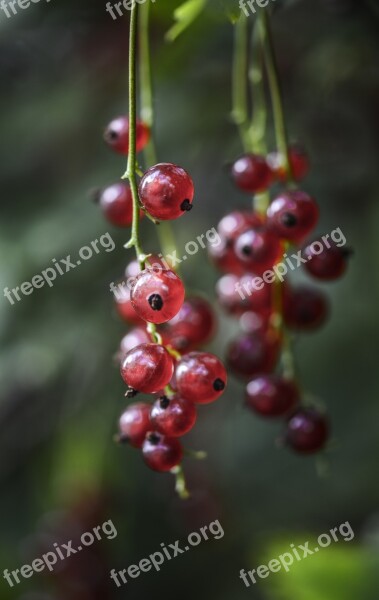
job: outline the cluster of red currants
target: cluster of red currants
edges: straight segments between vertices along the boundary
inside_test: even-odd
[[[139,402],[129,405],[120,417],[118,439],[142,450],[143,458],[149,467],[157,471],[171,471],[181,464],[184,449],[178,439],[190,431],[196,423],[197,405],[211,403],[221,396],[227,384],[226,370],[220,360],[210,353],[199,351],[199,347],[210,340],[215,331],[216,321],[211,305],[201,297],[186,298],[183,282],[166,261],[148,254],[143,261],[145,267],[141,269],[141,257],[128,265],[125,272],[128,285],[119,286],[120,294],[115,298],[118,315],[127,323],[135,326],[122,340],[119,354],[121,375],[128,388],[125,396],[132,399],[139,393],[153,395],[153,403]],[[191,208],[194,195],[194,186],[191,178],[185,170],[171,163],[153,165],[140,179],[138,194],[141,212],[145,211],[156,220],[171,220],[180,217]],[[118,226],[130,225],[133,214],[133,199],[129,184],[118,183],[103,190],[99,199],[105,217]],[[127,117],[120,117],[110,123],[105,132],[105,140],[112,149],[123,154],[128,154],[129,127]],[[142,150],[149,138],[149,129],[141,122],[137,122],[137,151]]]
[[[286,281],[280,280],[275,273],[275,265],[287,258],[287,249],[294,245],[301,247],[303,255],[308,258],[304,265],[309,274],[320,281],[330,281],[339,278],[345,270],[347,262],[347,251],[332,242],[314,254],[312,244],[303,245],[318,222],[319,209],[314,199],[293,183],[271,201],[266,192],[273,183],[288,183],[283,157],[278,151],[266,157],[247,153],[231,164],[231,178],[238,189],[253,195],[266,193],[268,206],[266,211],[235,211],[225,216],[217,226],[222,243],[209,248],[211,258],[217,267],[226,274],[217,283],[217,293],[220,305],[228,313],[239,318],[242,332],[227,348],[227,364],[236,376],[248,381],[246,389],[246,403],[248,408],[265,417],[286,417],[285,442],[298,453],[309,453],[321,450],[327,442],[329,430],[327,418],[320,410],[300,403],[300,393],[292,367],[287,367],[291,329],[297,332],[318,329],[328,317],[329,307],[326,296],[317,289],[309,286],[293,287]],[[292,181],[297,183],[307,174],[309,167],[307,155],[300,147],[291,146],[288,153]],[[282,373],[277,375],[276,368],[282,354]]]

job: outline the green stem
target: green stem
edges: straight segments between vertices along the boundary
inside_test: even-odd
[[[238,127],[243,147],[247,150],[250,144],[249,131],[248,102],[247,76],[248,60],[247,56],[248,40],[248,22],[246,16],[242,14],[235,26],[234,54],[233,58],[232,81],[232,111],[231,115],[234,123]]]
[[[140,87],[141,117],[149,127],[151,132],[150,139],[144,150],[145,161],[147,168],[157,163],[157,154],[154,131],[154,110],[151,59],[151,52],[149,38],[150,1],[148,1],[140,5],[139,26],[139,50],[140,56],[139,65]],[[172,254],[176,247],[176,243],[171,223],[164,221],[158,224],[157,233],[162,253],[165,256]],[[179,268],[175,269],[179,272]]]
[[[293,182],[293,177],[291,165],[289,158],[289,148],[287,130],[285,121],[281,89],[280,87],[278,70],[270,23],[270,18],[267,11],[260,10],[257,17],[259,26],[264,59],[266,66],[274,116],[274,123],[277,147],[284,160],[284,167],[290,182]]]
[[[171,470],[171,473],[175,475],[176,480],[175,489],[180,498],[184,500],[189,498],[190,496],[187,488],[186,483],[185,477],[183,469],[181,465],[177,466]]]

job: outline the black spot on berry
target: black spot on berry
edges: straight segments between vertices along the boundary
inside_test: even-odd
[[[189,199],[186,199],[181,203],[180,208],[183,212],[186,211],[186,212],[190,211],[193,207],[193,206]]]
[[[291,213],[284,213],[281,218],[281,220],[282,224],[286,227],[293,227],[297,225],[298,221],[296,217],[296,216]]]
[[[163,302],[162,297],[158,294],[153,294],[148,298],[148,302],[153,311],[160,311],[163,307]]]
[[[223,381],[219,378],[218,378],[214,381],[213,386],[214,390],[217,391],[221,391],[225,389],[225,385],[224,381]]]

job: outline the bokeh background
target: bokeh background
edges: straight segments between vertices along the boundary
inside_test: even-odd
[[[137,451],[115,445],[111,439],[125,401],[114,355],[126,327],[115,315],[109,283],[121,275],[130,255],[122,248],[129,234],[105,223],[97,207],[89,199],[88,190],[115,181],[124,170],[124,159],[110,153],[102,142],[102,128],[114,116],[127,111],[127,17],[112,21],[102,0],[43,0],[9,19],[0,13],[0,153],[0,290],[28,281],[56,259],[65,258],[108,231],[116,244],[115,252],[96,255],[82,266],[12,306],[3,296],[0,301],[0,524],[0,584],[2,600],[85,600],[160,597],[279,600],[378,600],[379,537],[379,401],[376,360],[379,337],[378,301],[379,145],[379,4],[374,0],[276,1],[273,24],[291,139],[303,142],[311,155],[312,170],[304,185],[318,199],[322,213],[319,234],[340,226],[355,252],[347,278],[327,287],[333,310],[327,328],[297,340],[297,360],[306,389],[329,409],[333,425],[333,439],[327,455],[327,474],[313,458],[300,458],[274,444],[281,428],[244,412],[242,386],[233,379],[223,399],[202,411],[196,430],[187,437],[190,448],[206,448],[210,457],[204,462],[185,461],[192,498],[184,503],[174,497],[172,476],[149,472]],[[249,200],[234,190],[221,166],[241,151],[238,135],[230,119],[230,77],[233,29],[216,0],[173,45],[163,41],[179,1],[158,0],[151,13],[157,139],[160,159],[181,164],[192,173],[196,186],[196,209],[174,224],[179,248],[217,224],[222,215],[234,207],[248,206]],[[111,518],[118,531],[117,539],[99,542],[49,577],[38,573],[12,590],[1,576],[4,569],[15,569],[37,557],[54,542],[63,542]],[[280,572],[247,589],[239,578],[239,569],[252,569],[285,551],[291,543],[301,543],[349,520],[356,538],[348,543],[342,541],[296,565],[289,574]],[[226,534],[221,540],[205,542],[155,572],[145,573],[118,591],[108,576],[110,568],[124,568],[159,549],[160,542],[171,543],[218,518]],[[214,297],[214,285],[218,276],[201,251],[183,266],[186,285]],[[221,314],[219,334],[211,348],[220,353],[237,326]],[[144,245],[150,250],[158,249],[154,229],[147,221],[143,226]]]

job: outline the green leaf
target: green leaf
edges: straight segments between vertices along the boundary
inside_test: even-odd
[[[172,42],[192,24],[205,8],[207,0],[187,0],[174,11],[174,18],[176,22],[167,33],[165,37],[168,41]]]

